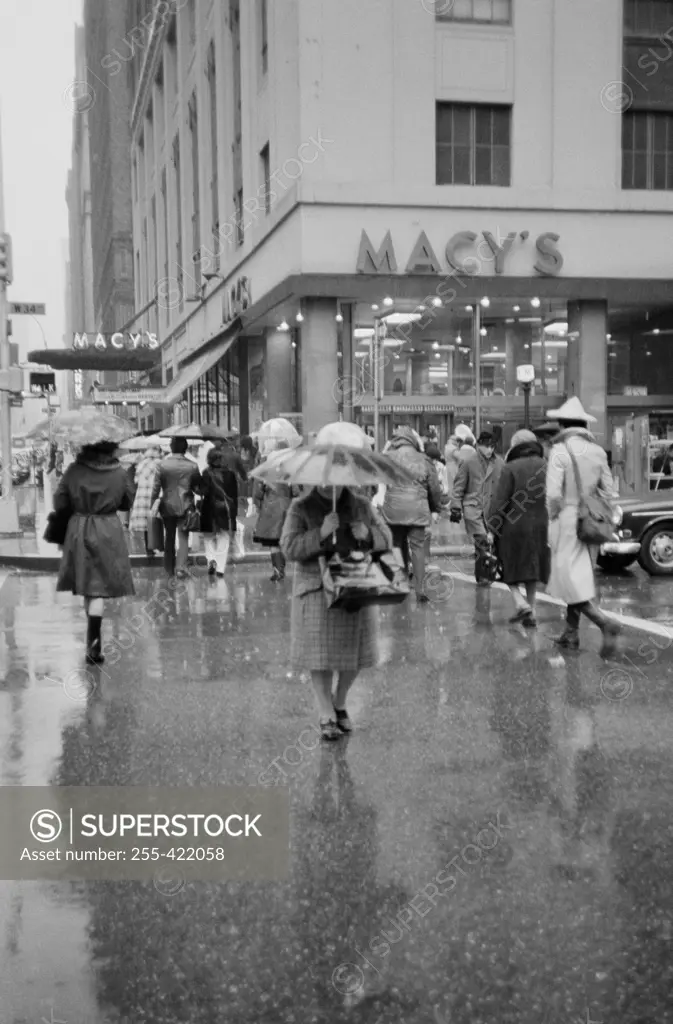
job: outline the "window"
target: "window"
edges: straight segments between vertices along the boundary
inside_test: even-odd
[[[673,190],[673,114],[645,112],[626,112],[622,119],[622,188],[627,189]]]
[[[169,222],[166,167],[162,169],[160,186],[163,217],[163,246],[164,264],[163,266],[164,288],[168,287],[169,269]],[[169,320],[169,302],[164,302],[165,316],[166,324]]]
[[[199,148],[197,102],[196,93],[193,93],[189,105],[189,124],[191,136],[192,164],[192,191],[193,195],[192,218],[192,260],[194,268],[196,288],[200,288],[201,282],[200,251],[200,200],[199,177]]]
[[[436,126],[436,181],[438,185],[487,185],[510,186],[510,134],[511,108],[504,106],[471,106],[462,104],[438,103]]]
[[[218,148],[217,113],[217,78],[214,43],[211,42],[208,53],[207,74],[208,80],[210,115],[211,178],[210,184],[211,194],[211,220],[214,258],[211,270],[218,272],[220,268],[219,210]]]
[[[268,142],[263,148],[260,153],[261,175],[261,179],[263,183],[265,212],[268,215],[271,209],[271,182],[270,159],[270,148]]]
[[[262,73],[265,74],[268,70],[268,0],[258,0],[259,18],[259,29],[260,49]]]
[[[658,37],[664,34],[673,27],[673,0],[625,0],[624,7],[624,30],[626,35],[646,37]]]
[[[511,24],[511,16],[512,0],[435,0],[435,12],[437,20],[458,21],[485,22],[504,24]]]
[[[242,246],[244,242],[243,204],[243,190],[242,188],[236,193],[235,200],[235,210],[236,232],[236,243],[238,247]]]

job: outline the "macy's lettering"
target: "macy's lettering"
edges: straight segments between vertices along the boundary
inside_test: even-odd
[[[525,243],[530,236],[528,231],[510,232],[503,239],[499,234],[497,240],[490,231],[481,232],[481,241],[477,233],[470,231],[460,231],[450,238],[445,249],[445,259],[453,273],[473,276],[478,275],[484,262],[494,262],[495,274],[504,274],[506,259],[518,240]],[[397,273],[398,265],[390,230],[387,232],[378,250],[373,245],[367,233],[363,229],[357,263],[357,272],[364,274],[386,274]],[[536,258],[533,269],[542,276],[553,276],[559,273],[563,265],[563,257],[556,245],[560,236],[550,231],[539,235],[535,241]],[[426,233],[422,230],[415,244],[405,270],[406,274],[443,274],[443,269]]]
[[[140,348],[159,349],[160,343],[155,333],[146,332],[129,333],[125,336],[122,332],[113,333],[108,340],[103,334],[98,333],[90,345],[87,333],[74,333],[73,349],[87,349],[91,347],[100,350],[105,350],[109,347],[119,350],[125,349],[130,350]]]

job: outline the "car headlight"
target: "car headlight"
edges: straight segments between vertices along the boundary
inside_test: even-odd
[[[614,510],[612,520],[613,526],[619,526],[623,519],[623,510],[621,506],[617,505]]]

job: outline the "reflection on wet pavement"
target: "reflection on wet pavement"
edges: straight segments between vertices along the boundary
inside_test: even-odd
[[[288,667],[290,594],[267,583],[266,572],[236,569],[226,581],[199,578],[170,594],[158,571],[138,575],[135,600],[115,603],[106,631],[108,662],[88,671],[82,661],[83,616],[77,600],[54,594],[54,577],[9,577],[0,593],[0,768],[2,785],[281,784],[290,786],[292,805],[292,875],[285,884],[188,884],[171,896],[146,883],[0,883],[0,1022],[168,1024],[362,1022],[539,1024],[544,1021],[673,1022],[673,829],[670,824],[673,657],[661,636],[627,635],[620,656],[609,666],[598,659],[598,632],[587,627],[581,653],[562,658],[549,641],[561,623],[560,609],[543,604],[536,634],[506,624],[511,608],[503,592],[482,591],[457,580],[425,607],[402,606],[381,613],[383,667],[362,675],[349,703],[356,730],[352,738],[327,747],[318,745],[310,685]],[[656,584],[640,595],[659,608]]]

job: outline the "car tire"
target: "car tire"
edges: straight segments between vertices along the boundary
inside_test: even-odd
[[[597,558],[597,565],[604,573],[619,573],[631,566],[636,561],[637,555],[622,555],[600,554]]]
[[[642,538],[640,552],[638,556],[639,563],[649,574],[659,576],[673,576],[673,522],[666,524],[658,524],[646,531]]]

